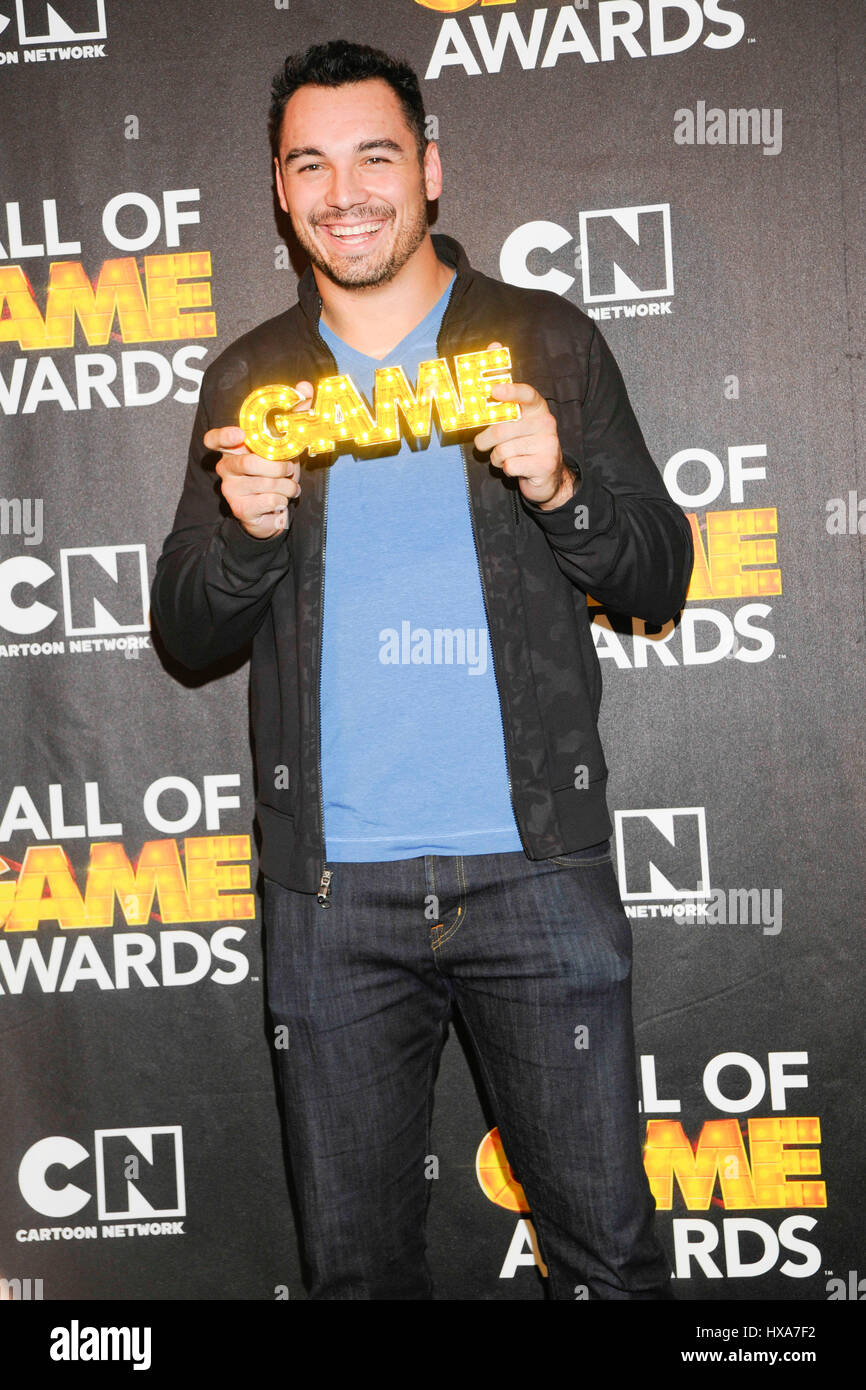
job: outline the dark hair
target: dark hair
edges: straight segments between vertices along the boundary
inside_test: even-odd
[[[428,141],[425,131],[425,111],[416,74],[408,64],[372,47],[338,39],[310,46],[302,53],[290,54],[272,82],[269,133],[273,154],[279,158],[279,139],[283,115],[287,102],[297,89],[305,85],[335,87],[380,77],[391,86],[400,102],[408,125],[415,137],[419,160],[422,165]]]

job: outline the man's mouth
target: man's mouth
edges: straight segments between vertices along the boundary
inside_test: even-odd
[[[320,224],[327,235],[342,245],[352,247],[365,245],[371,242],[385,224],[387,219],[377,219],[353,224],[344,223],[330,224]]]

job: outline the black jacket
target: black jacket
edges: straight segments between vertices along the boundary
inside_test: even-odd
[[[586,592],[611,609],[661,624],[679,612],[685,600],[693,559],[690,529],[682,511],[670,498],[646,447],[614,358],[592,320],[573,304],[548,291],[516,288],[475,271],[454,238],[434,233],[436,254],[457,271],[438,340],[439,356],[481,350],[496,339],[512,350],[512,380],[530,383],[545,397],[556,419],[564,458],[575,476],[575,499],[547,512],[524,499],[516,483],[474,453],[471,435],[461,447],[504,732],[510,794],[521,840],[531,860],[571,852],[607,838],[611,829],[605,798],[607,771],[597,729],[602,677],[591,636]],[[263,874],[296,891],[318,892],[325,864],[320,755],[320,676],[328,457],[305,458],[299,503],[289,505],[290,529],[268,541],[251,538],[226,508],[214,466],[218,458],[201,444],[206,429],[236,423],[241,402],[255,386],[335,375],[337,367],[317,328],[321,302],[311,269],[298,282],[299,302],[231,344],[205,372],[181,501],[158,563],[152,593],[152,614],[168,650],[188,667],[201,668],[251,642],[250,696],[256,770],[256,808],[262,835]]]

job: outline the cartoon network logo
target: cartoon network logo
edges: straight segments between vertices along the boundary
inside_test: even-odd
[[[59,58],[76,58],[104,56],[104,45],[89,43],[83,46],[81,40],[105,40],[107,36],[105,0],[25,0],[15,0],[14,15],[0,12],[0,34],[8,36],[14,20],[18,44],[25,52],[25,62],[42,61],[55,61]],[[6,63],[18,63],[19,54],[6,52],[4,58]],[[36,47],[47,45],[67,45],[71,43],[73,48],[50,50]]]
[[[708,848],[705,807],[616,810],[615,817],[615,834],[620,894],[623,902],[704,900],[710,892]]]
[[[66,637],[79,640],[70,649],[90,648],[95,638],[148,632],[149,596],[146,551],[144,544],[125,544],[60,549],[58,569],[35,555],[15,556],[0,562],[0,638],[4,632],[26,637],[44,633],[60,620]],[[24,648],[56,647],[63,652],[63,642],[19,644],[0,646],[0,656],[21,655]]]
[[[95,1198],[98,1221],[128,1223],[122,1235],[182,1234],[182,1220],[164,1221],[155,1218],[182,1218],[187,1214],[181,1125],[95,1130],[91,1149],[69,1136],[53,1135],[37,1141],[25,1152],[18,1169],[19,1192],[31,1210],[46,1218],[67,1219],[83,1211]],[[94,1238],[98,1228],[86,1225],[73,1227],[42,1227],[16,1233],[19,1241]],[[85,1164],[89,1165],[75,1182],[71,1176]],[[116,1234],[117,1230],[103,1228],[103,1235]]]
[[[710,888],[706,815],[704,807],[621,810],[615,813],[615,831],[620,895],[628,917],[659,917],[711,926],[761,926],[765,935],[775,936],[781,931],[783,916],[783,893],[781,888]]]
[[[500,254],[500,273],[504,281],[523,287],[543,289],[565,296],[581,277],[582,296],[591,317],[598,319],[669,316],[674,289],[674,275],[670,204],[660,203],[579,211],[577,244],[572,230],[554,222],[540,219],[521,224],[507,237]]]

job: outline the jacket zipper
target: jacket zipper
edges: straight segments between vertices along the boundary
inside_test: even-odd
[[[468,462],[469,444],[460,444],[462,458],[469,513],[477,566],[491,649],[493,673],[500,713],[500,725],[504,750],[509,798],[515,822],[524,851],[528,854],[514,803],[510,757],[502,710],[502,701],[496,667],[496,662],[485,582],[478,547],[476,524],[469,481]],[[441,343],[451,304],[450,297],[437,339],[437,355],[442,356]],[[512,505],[516,503],[516,492],[512,498]],[[515,525],[517,522],[517,512],[515,511]]]
[[[468,446],[460,445],[463,458],[464,472],[476,560],[488,629],[491,651],[493,672],[500,712],[500,726],[504,749],[509,797],[515,822],[524,851],[528,854],[514,803],[509,751],[504,719],[502,715],[502,702],[496,667],[496,661],[485,582],[478,549],[475,519],[473,511],[468,471]]]
[[[328,867],[325,859],[326,847],[324,822],[321,729],[322,682],[324,614],[325,564],[326,531],[329,482],[329,471],[326,471],[323,481],[323,501],[321,559],[321,585],[319,610],[320,616],[317,717],[319,814],[323,864],[323,869],[317,893],[317,902],[322,907],[328,907],[332,905],[329,897],[333,873]]]
[[[333,904],[327,899],[330,892],[331,881],[333,876],[333,871],[325,867],[323,871],[319,886],[317,893],[317,901],[320,906],[325,907],[329,907]]]
[[[318,694],[317,711],[318,772],[318,792],[321,847],[323,868],[316,896],[319,907],[328,908],[333,905],[330,898],[333,874],[326,861],[326,846],[324,820],[321,731],[322,682],[325,580],[325,555],[330,469],[325,470],[323,482],[323,503],[321,549],[321,578],[319,614]],[[337,371],[337,365],[330,350],[319,332],[317,319],[316,334],[327,356],[333,364],[335,375]],[[321,313],[321,297],[319,303],[319,313]]]

